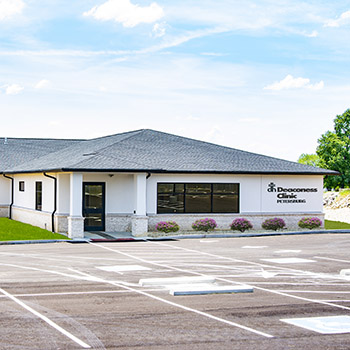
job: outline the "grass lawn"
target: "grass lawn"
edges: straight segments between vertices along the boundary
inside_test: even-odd
[[[24,240],[59,239],[67,239],[67,237],[63,235],[59,234],[46,230],[27,224],[5,218],[0,218],[0,241]]]
[[[345,223],[336,221],[325,220],[325,229],[331,230],[332,229],[350,229],[350,225],[349,223]]]

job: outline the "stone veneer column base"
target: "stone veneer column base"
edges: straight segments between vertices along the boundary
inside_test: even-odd
[[[68,237],[73,239],[78,238],[84,238],[84,218],[82,217],[76,217],[68,216]]]
[[[136,216],[136,215],[131,217],[132,231],[132,235],[137,236],[143,235],[144,233],[148,232],[148,220],[149,220],[148,216]]]

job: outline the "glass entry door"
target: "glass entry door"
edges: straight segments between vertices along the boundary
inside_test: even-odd
[[[85,217],[84,224],[84,231],[105,231],[105,183],[93,182],[83,182],[83,217]]]

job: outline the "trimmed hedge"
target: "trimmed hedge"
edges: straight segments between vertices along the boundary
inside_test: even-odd
[[[273,218],[265,220],[262,224],[262,228],[268,230],[272,230],[276,231],[280,229],[282,229],[286,226],[285,221],[281,218],[276,218]]]
[[[322,224],[322,222],[319,218],[315,217],[304,217],[298,222],[298,226],[301,228],[306,228],[311,230],[315,228],[319,228]]]
[[[174,221],[164,221],[157,223],[155,227],[157,231],[164,232],[164,233],[175,232],[179,231],[179,225]]]
[[[231,229],[235,231],[236,230],[243,232],[245,231],[253,228],[253,226],[250,221],[244,218],[235,218],[230,226]]]
[[[214,230],[217,226],[217,224],[215,220],[210,218],[207,218],[203,219],[199,219],[195,221],[192,225],[192,228],[196,231],[202,231],[207,232],[210,230]]]

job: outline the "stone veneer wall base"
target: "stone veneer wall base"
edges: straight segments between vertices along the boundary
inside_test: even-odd
[[[179,232],[192,230],[191,225],[195,220],[205,218],[213,218],[217,223],[217,230],[226,230],[230,229],[230,225],[235,218],[245,218],[250,221],[255,229],[261,229],[261,224],[267,219],[276,217],[284,219],[287,229],[299,229],[298,222],[302,217],[317,217],[321,219],[324,226],[324,213],[302,213],[284,214],[280,213],[248,214],[208,214],[167,214],[149,215],[149,231],[155,231],[156,224],[161,221],[175,221],[180,227]]]

